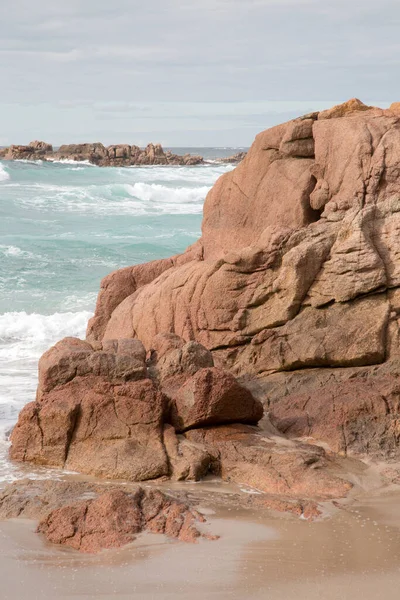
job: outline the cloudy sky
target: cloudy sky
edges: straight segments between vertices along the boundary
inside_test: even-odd
[[[357,96],[365,102],[385,105],[400,98],[400,0],[227,0],[15,0],[7,3],[3,0],[0,22],[0,74],[2,85],[0,100],[0,144],[25,143],[37,138],[57,144],[78,141],[123,142],[143,145],[150,141],[172,146],[238,146],[250,144],[257,132],[280,121]]]

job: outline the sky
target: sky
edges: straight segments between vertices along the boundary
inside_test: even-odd
[[[400,0],[188,0],[14,0],[10,2],[2,1],[0,9],[0,145],[41,139],[55,144],[92,141],[145,145],[151,141],[170,146],[248,146],[259,131],[293,117],[356,97],[368,103],[384,106],[400,99]]]

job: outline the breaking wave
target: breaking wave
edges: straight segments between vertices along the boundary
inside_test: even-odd
[[[0,163],[0,182],[9,180],[10,178],[10,176],[6,169],[6,167]]]

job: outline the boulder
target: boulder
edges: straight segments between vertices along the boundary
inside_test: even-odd
[[[188,506],[180,502],[174,501],[158,490],[145,490],[140,488],[133,494],[118,490],[104,493],[97,498],[79,502],[51,511],[39,524],[37,530],[51,543],[67,546],[84,553],[96,553],[103,549],[119,548],[133,541],[139,532],[145,530],[166,535],[184,542],[194,542],[200,537],[204,537],[196,527],[196,522],[205,522],[204,518],[198,513],[190,510]]]
[[[38,399],[39,401],[44,393],[51,391],[54,387],[67,383],[76,377],[92,375],[101,377],[112,383],[117,382],[132,381],[143,379],[148,375],[145,362],[146,352],[142,343],[138,340],[131,339],[107,340],[98,351],[94,351],[90,344],[77,338],[65,338],[44,353],[39,362],[39,376]]]
[[[89,375],[84,377],[76,377],[68,383],[60,385],[48,392],[41,394],[41,401],[31,403],[25,406],[12,433],[10,455],[13,460],[31,461],[43,465],[59,467],[103,477],[141,481],[168,475],[169,469],[162,434],[163,416],[165,409],[165,399],[149,379],[118,384],[111,384],[102,377]]]
[[[172,396],[171,415],[171,421],[177,432],[197,427],[233,423],[244,423],[257,424],[263,416],[263,408],[262,403],[255,399],[249,390],[239,384],[231,374],[220,369],[212,368],[203,368],[187,380],[181,388]]]

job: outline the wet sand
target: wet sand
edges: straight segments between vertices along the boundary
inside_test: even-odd
[[[152,534],[143,534],[132,545],[121,550],[104,552],[97,556],[81,555],[69,549],[61,549],[46,543],[34,532],[35,522],[19,520],[0,523],[0,556],[1,598],[5,600],[106,599],[179,599],[290,600],[376,600],[382,597],[386,600],[398,600],[400,593],[400,491],[375,494],[335,512],[331,518],[311,523],[298,519],[242,509],[219,509],[213,514],[208,514],[207,530],[221,535],[221,539],[213,542],[205,541],[190,546]]]

